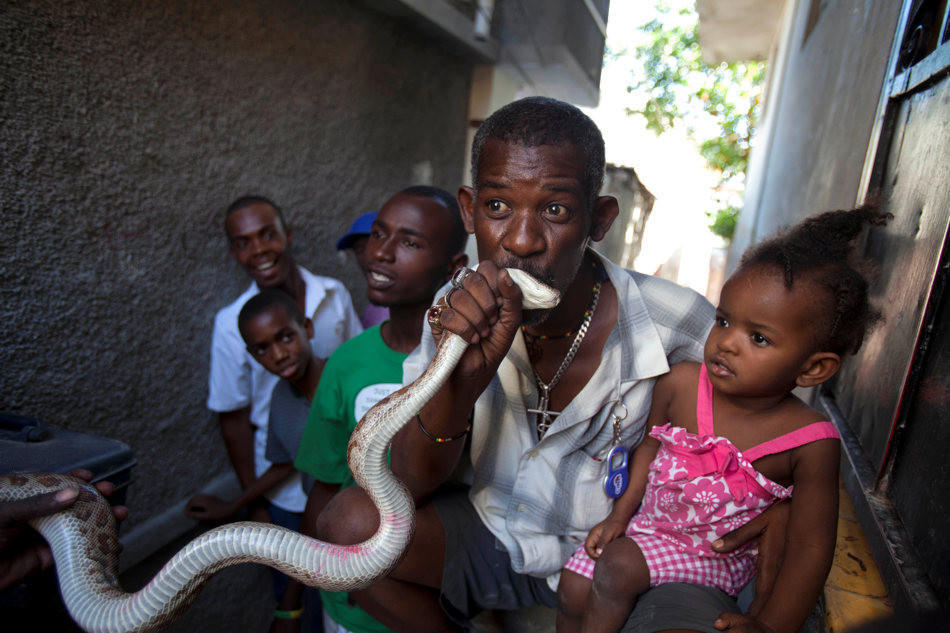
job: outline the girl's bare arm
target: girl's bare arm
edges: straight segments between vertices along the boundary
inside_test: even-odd
[[[651,429],[669,421],[669,409],[677,390],[682,372],[672,371],[658,378],[653,391],[651,409],[645,427],[645,437],[633,452],[628,464],[629,482],[626,491],[616,500],[612,509],[608,516],[591,530],[585,543],[585,548],[589,556],[596,559],[605,545],[624,533],[628,522],[633,516],[641,503],[645,491],[650,464],[656,456],[660,443],[648,435]]]
[[[835,439],[823,439],[795,449],[792,460],[794,490],[786,535],[785,556],[771,593],[759,612],[750,614],[777,633],[798,631],[814,607],[831,566],[835,546],[838,509],[838,474],[840,455],[840,442]]]

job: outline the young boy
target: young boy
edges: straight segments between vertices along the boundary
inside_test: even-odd
[[[242,489],[248,488],[270,465],[264,455],[265,451],[270,395],[278,379],[250,357],[238,329],[237,316],[242,306],[263,288],[279,288],[291,297],[305,316],[313,321],[316,336],[313,340],[320,358],[328,358],[338,345],[362,330],[347,289],[337,280],[312,274],[294,261],[291,251],[294,234],[277,205],[262,196],[244,196],[234,201],[226,210],[224,219],[230,254],[252,280],[250,287],[237,299],[216,314],[212,339],[209,383],[208,408],[218,413],[222,436]],[[298,513],[303,510],[307,499],[295,477],[268,491],[265,499],[249,507],[251,518],[266,522],[285,512]]]
[[[390,308],[390,319],[340,346],[327,362],[310,413],[295,463],[297,468],[316,479],[305,513],[303,532],[313,534],[319,514],[333,493],[354,483],[347,465],[346,450],[350,435],[366,411],[378,401],[402,386],[402,361],[419,343],[424,315],[436,291],[468,260],[463,252],[466,236],[456,200],[448,192],[432,187],[411,187],[396,194],[385,203],[374,222],[366,248],[366,278],[370,302]],[[346,593],[321,592],[325,611],[325,627],[328,632],[383,633],[389,630],[353,604]]]
[[[265,457],[272,465],[231,503],[210,495],[199,494],[191,498],[186,505],[186,513],[195,519],[216,521],[230,518],[240,510],[295,474],[293,462],[325,361],[316,355],[313,343],[314,332],[312,321],[304,316],[296,302],[285,292],[275,289],[265,289],[245,303],[237,318],[238,328],[251,357],[270,373],[280,378],[271,393]],[[274,614],[277,620],[297,619],[300,615],[301,586],[280,574],[275,574],[275,594],[280,604]],[[279,524],[292,529],[299,529],[302,513],[285,512]]]

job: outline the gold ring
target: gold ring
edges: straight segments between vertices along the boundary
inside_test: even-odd
[[[437,303],[429,308],[426,314],[427,321],[431,327],[441,327],[441,315],[445,307],[444,305]]]

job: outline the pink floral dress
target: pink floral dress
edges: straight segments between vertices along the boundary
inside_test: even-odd
[[[750,543],[727,555],[715,552],[710,548],[713,541],[753,519],[776,500],[791,497],[792,490],[774,482],[755,470],[751,463],[764,456],[785,451],[821,439],[839,437],[831,422],[814,423],[741,452],[727,438],[714,436],[712,412],[712,388],[704,365],[700,369],[697,403],[698,435],[668,424],[656,427],[649,434],[661,442],[657,455],[650,465],[647,485],[640,509],[628,524],[626,535],[637,543],[648,564],[651,586],[673,582],[695,583],[715,587],[733,596],[756,574],[757,546]],[[586,553],[582,544],[566,563],[565,568],[592,579],[595,563]]]

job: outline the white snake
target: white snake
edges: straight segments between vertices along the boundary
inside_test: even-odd
[[[352,591],[366,586],[390,571],[399,562],[415,531],[415,506],[406,488],[389,470],[385,456],[392,437],[429,401],[449,376],[469,344],[460,337],[445,330],[431,363],[417,380],[384,399],[368,411],[354,431],[348,447],[348,462],[355,480],[368,493],[380,512],[380,524],[376,533],[364,543],[345,546],[319,541],[277,526],[252,522],[236,522],[206,532],[181,549],[142,590],[129,595],[121,590],[117,582],[118,547],[114,520],[108,505],[94,487],[76,478],[58,474],[16,474],[0,477],[0,501],[26,498],[72,486],[81,489],[78,501],[64,512],[29,521],[51,545],[64,602],[74,620],[89,633],[114,633],[156,631],[170,622],[189,605],[205,582],[218,570],[238,563],[251,562],[266,564],[308,585],[335,591]],[[518,269],[507,270],[522,291],[524,309],[553,308],[560,299],[559,294]]]

